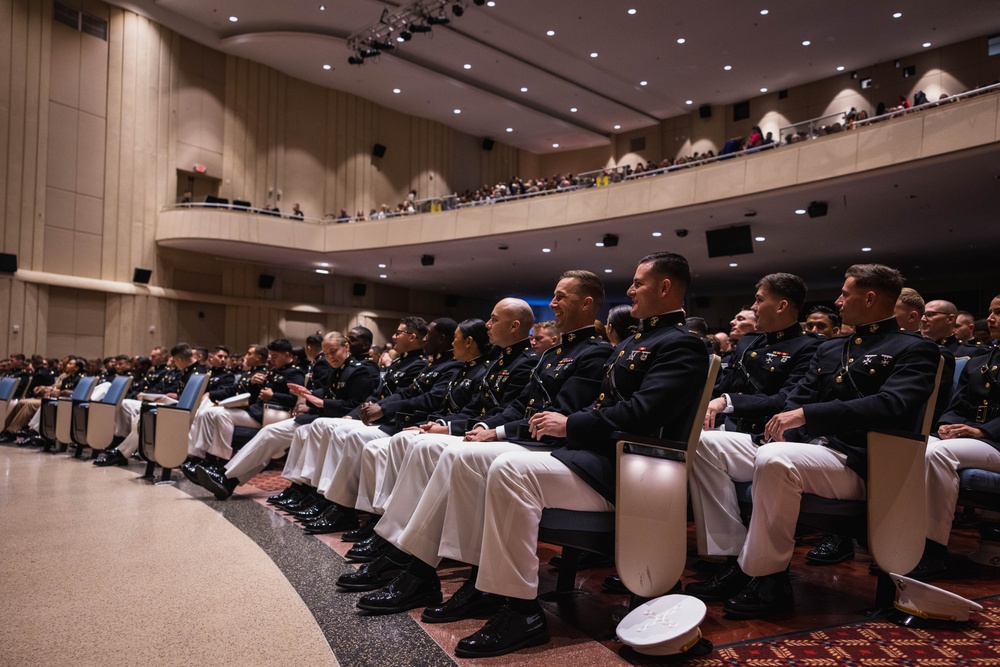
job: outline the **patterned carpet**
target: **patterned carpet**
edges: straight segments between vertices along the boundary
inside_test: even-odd
[[[708,656],[683,662],[686,666],[697,667],[735,666],[766,667],[798,666],[819,667],[846,665],[873,667],[908,665],[924,667],[962,665],[1000,666],[1000,599],[994,598],[983,602],[984,613],[973,613],[971,622],[961,628],[924,630],[902,627],[888,622],[873,621],[797,634],[777,639],[751,642],[716,649]]]

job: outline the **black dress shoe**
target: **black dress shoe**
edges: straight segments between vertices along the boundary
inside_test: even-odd
[[[303,510],[315,503],[321,496],[314,490],[310,490],[309,492],[303,493],[297,497],[293,497],[285,500],[276,502],[275,506],[287,512],[293,512]]]
[[[380,589],[389,583],[405,570],[412,557],[400,557],[404,554],[382,555],[371,562],[364,563],[357,571],[343,574],[336,580],[336,585],[344,590],[365,592]]]
[[[8,431],[2,431],[0,434],[0,443],[5,444],[14,442],[17,438],[14,434]]]
[[[374,534],[369,538],[355,543],[348,551],[345,555],[345,558],[357,562],[369,562],[375,559],[383,553],[389,543],[383,538],[377,534]]]
[[[906,576],[913,579],[924,582],[932,581],[943,578],[948,574],[948,564],[947,555],[931,554],[925,551],[916,567],[909,573]]]
[[[790,579],[787,572],[780,572],[775,574],[752,578],[749,584],[737,595],[724,603],[723,610],[726,616],[730,618],[743,619],[763,618],[779,612],[791,609],[794,605],[794,601]]]
[[[482,629],[458,642],[455,652],[455,656],[467,658],[487,657],[504,655],[525,648],[549,642],[549,634],[544,612],[535,601],[535,610],[526,613],[514,610],[509,602],[484,625]]]
[[[438,623],[453,622],[479,616],[493,616],[503,607],[506,600],[501,596],[480,591],[476,588],[474,580],[470,578],[456,591],[448,601],[440,605],[427,607],[422,613],[421,620],[426,623]]]
[[[200,486],[198,479],[197,469],[200,467],[203,461],[192,459],[187,461],[186,461],[180,466],[180,470],[185,477],[191,482]]]
[[[442,600],[440,582],[436,575],[432,578],[419,577],[405,570],[383,588],[375,592],[360,598],[357,603],[358,609],[374,614],[388,614],[401,612],[416,608],[440,604]]]
[[[375,535],[375,526],[377,522],[377,518],[373,518],[363,525],[356,529],[347,531],[341,536],[341,540],[345,542],[359,542],[369,538],[373,535]]]
[[[685,593],[705,601],[719,601],[726,600],[740,593],[751,581],[751,577],[743,572],[735,561],[725,565],[706,580],[699,582],[692,582],[683,589]]]
[[[813,565],[826,565],[837,564],[854,558],[855,552],[852,538],[847,536],[828,534],[824,538],[819,546],[809,552],[806,556],[806,563]]]
[[[358,527],[357,516],[351,513],[338,512],[333,515],[333,516],[316,520],[304,525],[306,532],[310,534],[328,534],[353,529]]]
[[[273,505],[281,501],[287,500],[300,495],[301,493],[300,489],[293,486],[289,486],[278,494],[268,497],[266,502]]]
[[[322,497],[308,506],[299,510],[290,511],[299,521],[306,522],[319,518],[321,514],[334,504]]]
[[[197,470],[198,481],[202,487],[212,492],[218,500],[226,500],[232,495],[235,489],[239,484],[239,479],[230,479],[226,477],[224,469],[199,466]]]
[[[606,568],[615,567],[614,559],[605,555],[583,551],[578,558],[576,570],[582,570],[598,568]],[[548,565],[557,569],[561,567],[564,559],[562,554],[557,554],[550,559]]]
[[[98,467],[123,466],[127,466],[128,464],[126,457],[117,450],[110,450],[112,451],[105,452],[103,456],[94,461],[93,464]]]

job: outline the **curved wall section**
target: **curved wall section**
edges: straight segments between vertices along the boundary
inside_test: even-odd
[[[331,253],[377,249],[512,234],[649,214],[788,188],[900,165],[935,156],[994,143],[1000,136],[1000,94],[989,94],[846,132],[765,152],[672,173],[599,188],[445,212],[349,224],[319,223],[282,219],[243,212],[177,208],[164,210],[159,213],[156,237],[159,244],[183,248],[188,241],[224,241],[231,252],[253,254],[248,246],[268,246],[271,252],[290,251]]]

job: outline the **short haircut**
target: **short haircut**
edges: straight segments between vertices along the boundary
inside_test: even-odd
[[[534,324],[534,314],[529,304],[522,299],[511,297],[502,300],[503,307],[511,312],[514,319],[520,322],[521,328],[526,337],[531,328]]]
[[[707,336],[708,330],[707,322],[703,318],[695,316],[685,318],[685,323],[689,331],[696,333],[701,336]]]
[[[115,356],[115,361],[124,361],[131,362],[131,360],[128,356],[123,354],[120,354]]]
[[[979,319],[974,321],[974,331],[983,332],[989,332],[989,327],[987,319]],[[1000,298],[999,296],[995,298]]]
[[[262,359],[266,360],[268,356],[268,347],[261,345],[255,344],[251,345],[249,349],[253,350],[254,354]],[[245,355],[240,355],[241,357],[245,357]]]
[[[193,351],[203,359],[208,357],[209,352],[207,348],[201,346],[193,347]]]
[[[878,293],[895,303],[899,296],[904,284],[904,279],[898,270],[884,265],[876,264],[856,264],[849,267],[845,273],[845,278],[853,278],[858,287]]]
[[[274,339],[267,346],[267,350],[279,353],[293,353],[293,347],[288,339]]]
[[[193,356],[193,350],[187,343],[181,342],[175,345],[170,351],[170,357],[178,357],[184,359],[191,359]]]
[[[576,281],[578,293],[585,297],[591,297],[595,303],[596,309],[599,311],[603,305],[605,297],[605,289],[603,283],[597,275],[592,272],[585,270],[567,270],[560,276],[560,280],[565,279],[571,279]]]
[[[818,314],[826,316],[834,327],[839,327],[841,324],[841,318],[834,310],[826,306],[818,305],[810,309],[807,315]]]
[[[455,331],[459,324],[454,320],[446,317],[442,317],[434,320],[431,324],[433,324],[437,332],[443,336],[449,341],[453,339]]]
[[[152,351],[157,352],[161,354],[166,355],[168,354],[168,350],[166,347],[162,346],[155,346],[152,350]]]
[[[349,330],[355,332],[358,337],[367,342],[368,345],[370,346],[373,340],[373,334],[370,329],[360,325],[353,327]]]
[[[801,309],[806,297],[808,288],[804,280],[797,275],[779,272],[766,275],[757,283],[757,288],[764,288],[771,294],[788,301],[797,311]]]
[[[680,254],[667,251],[648,254],[640,260],[639,264],[653,263],[652,269],[654,273],[663,276],[680,285],[685,292],[691,283],[691,274],[690,267],[686,259]]]
[[[226,352],[227,356],[231,354],[230,350],[227,346],[223,345],[218,345],[212,348],[212,352],[215,353],[221,351]]]
[[[318,332],[313,334],[308,335],[305,340],[307,346],[315,348],[320,346],[323,340],[323,337],[321,333]]]
[[[415,316],[409,316],[401,319],[401,323],[408,332],[418,334],[421,338],[427,333],[427,323],[423,318]]]
[[[489,357],[492,352],[492,346],[489,340],[488,331],[483,320],[476,318],[470,318],[463,321],[457,325],[457,330],[460,331],[464,338],[472,338],[476,344],[480,351],[482,356]]]
[[[340,347],[347,346],[349,341],[346,335],[338,331],[329,331],[323,337],[323,342],[331,343]]]
[[[554,320],[550,320],[534,323],[533,328],[536,333],[542,330],[546,331],[550,335],[557,335],[560,333]]]
[[[292,354],[294,358],[294,362],[298,365],[302,367],[306,367],[308,365],[309,361],[304,347],[298,346],[294,346],[292,349]]]
[[[901,291],[898,300],[907,306],[916,311],[922,316],[925,311],[925,301],[915,289],[907,287],[903,287]]]
[[[971,312],[964,310],[959,310],[957,314],[957,317],[963,317],[961,316],[967,317],[973,320],[975,319],[975,318]]]

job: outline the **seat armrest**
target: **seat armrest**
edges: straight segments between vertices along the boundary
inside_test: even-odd
[[[688,447],[687,442],[648,436],[642,436],[620,431],[614,431],[611,438],[616,441],[624,441],[625,443],[642,445],[656,448],[686,451]]]

